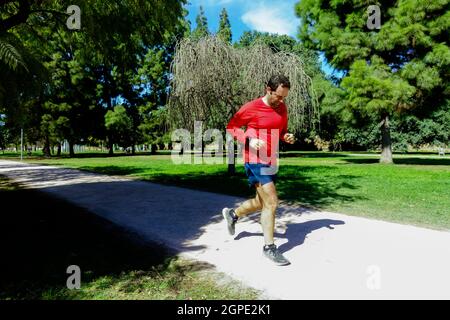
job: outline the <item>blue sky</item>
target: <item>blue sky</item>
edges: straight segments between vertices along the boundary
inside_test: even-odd
[[[189,13],[188,17],[193,28],[195,27],[195,18],[199,11],[199,7],[203,6],[207,18],[210,31],[217,32],[219,25],[219,16],[222,8],[226,8],[229,15],[230,22],[232,27],[233,41],[237,41],[244,31],[254,30],[273,33],[283,34],[287,34],[294,37],[296,36],[300,20],[295,15],[294,7],[298,0],[270,0],[272,1],[261,0],[190,0],[187,6]]]
[[[220,13],[223,8],[227,9],[232,29],[233,42],[238,40],[244,31],[249,31],[254,30],[271,33],[284,34],[297,38],[298,28],[300,24],[300,20],[295,14],[295,4],[300,0],[188,0],[189,2],[186,8],[189,12],[188,18],[191,23],[192,28],[196,27],[195,19],[199,11],[199,7],[203,6],[208,22],[209,30],[214,33],[218,31]],[[322,54],[322,68],[326,74],[331,74],[334,70],[325,62]]]

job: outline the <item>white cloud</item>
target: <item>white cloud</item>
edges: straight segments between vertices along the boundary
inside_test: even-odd
[[[291,35],[291,36],[295,36],[297,32],[297,27],[299,24],[299,19],[294,16],[294,8],[291,1],[284,2],[284,1],[277,5],[276,2],[272,1],[268,4],[262,3],[257,7],[246,12],[242,17],[242,21],[252,29],[263,32]]]

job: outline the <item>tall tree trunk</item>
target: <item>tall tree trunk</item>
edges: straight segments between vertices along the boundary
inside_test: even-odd
[[[109,155],[113,155],[114,153],[114,146],[112,136],[111,134],[108,134],[108,141]]]
[[[50,143],[49,138],[47,135],[45,138],[44,145],[43,149],[44,157],[50,158],[51,157],[50,150]]]
[[[74,142],[69,140],[68,143],[69,141],[69,157],[71,158],[75,156],[74,147]]]
[[[61,143],[58,143],[57,150],[57,156],[60,157],[61,155]]]
[[[382,151],[380,159],[380,163],[388,164],[392,164],[393,162],[392,151],[392,147],[390,131],[389,116],[385,115],[383,120],[382,123],[381,129],[382,139]]]

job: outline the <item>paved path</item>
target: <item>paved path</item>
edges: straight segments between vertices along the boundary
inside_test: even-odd
[[[223,206],[233,206],[246,199],[229,196],[132,180],[121,177],[96,174],[58,167],[32,165],[18,162],[0,160],[0,175],[5,175],[27,187],[41,190],[65,199],[130,230],[149,240],[158,241],[181,252],[185,256],[213,264],[219,272],[223,272],[251,287],[261,290],[264,296],[276,299],[450,299],[450,232],[443,232],[326,212],[309,211],[298,207],[282,206],[277,214],[276,242],[292,264],[285,267],[274,266],[262,256],[263,239],[257,215],[238,223],[235,237],[228,236],[220,213]]]

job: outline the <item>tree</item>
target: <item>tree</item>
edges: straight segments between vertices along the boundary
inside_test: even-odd
[[[417,115],[408,114],[404,114],[398,117],[394,118],[393,125],[395,128],[393,136],[394,144],[400,150],[405,152],[408,151],[408,147],[411,146],[417,149],[424,145],[432,145],[442,147],[450,144],[450,100],[447,100],[446,103],[425,118],[422,118]]]
[[[318,113],[315,97],[311,85],[311,79],[304,71],[304,64],[297,55],[287,52],[273,53],[269,47],[260,44],[245,48],[236,48],[215,37],[207,37],[199,40],[185,39],[178,44],[173,63],[172,71],[173,77],[169,102],[168,117],[173,128],[185,128],[192,131],[196,121],[204,121],[204,128],[214,129],[219,128],[224,132],[226,125],[232,116],[244,103],[264,94],[265,84],[272,75],[282,73],[289,77],[291,84],[291,88],[287,103],[289,104],[289,124],[290,131],[298,134],[316,126]],[[231,165],[228,172],[234,172]]]
[[[288,100],[290,107],[289,127],[292,132],[298,133],[303,129],[312,127],[316,124],[317,108],[314,93],[311,86],[311,79],[304,71],[304,65],[297,55],[287,52],[272,53],[271,49],[266,46],[258,44],[247,48],[235,48],[212,36],[197,40],[185,39],[180,42],[177,47],[172,67],[173,77],[169,102],[169,118],[173,125],[193,129],[195,121],[205,121],[209,128],[224,128],[231,117],[244,103],[264,94],[265,84],[271,75],[281,73],[287,75],[291,82],[291,88]]]
[[[5,116],[6,115],[0,114],[0,148],[3,152],[5,148],[6,148],[8,139],[8,132],[6,128],[5,129],[5,124],[4,120]]]
[[[113,143],[116,143],[123,148],[127,148],[131,146],[133,142],[131,138],[133,130],[133,122],[131,118],[127,114],[127,112],[124,106],[119,105],[114,107],[113,111],[111,110],[108,111],[105,116],[105,126],[113,140]]]
[[[6,39],[7,42],[12,44],[15,50],[19,52],[23,63],[18,63],[15,68],[7,65],[4,61],[0,61],[0,113],[6,115],[5,124],[5,129],[8,133],[8,139],[11,143],[19,140],[21,129],[25,129],[25,134],[31,129],[32,115],[29,111],[30,107],[39,101],[39,92],[43,89],[46,76],[46,72],[42,64],[21,42],[16,35],[9,33],[3,35],[2,39]]]
[[[414,88],[401,78],[396,75],[391,74],[389,67],[383,63],[381,59],[374,57],[369,65],[363,60],[356,61],[351,67],[349,76],[343,79],[342,86],[348,93],[347,98],[349,106],[358,110],[362,110],[367,114],[375,113],[379,115],[382,120],[380,124],[382,141],[382,152],[380,162],[385,163],[392,163],[392,156],[390,126],[390,118],[397,108],[411,99],[414,93]]]
[[[26,1],[8,0],[4,0],[0,5],[0,33],[4,33],[18,25],[25,23],[35,8],[41,5],[40,1],[24,0]]]
[[[123,5],[110,5],[103,2],[94,10],[95,14],[88,22],[97,28],[100,28],[106,32],[100,38],[93,28],[88,37],[95,49],[91,60],[95,65],[94,69],[97,76],[100,80],[97,86],[98,98],[98,103],[104,105],[107,110],[112,110],[113,105],[120,103],[136,109],[143,104],[142,100],[145,96],[135,88],[136,80],[135,75],[144,62],[148,60],[148,54],[152,55],[167,48],[167,44],[173,42],[180,29],[184,12],[182,5],[184,1],[170,0],[172,1],[159,1],[155,3],[144,1],[124,3]],[[112,142],[109,138],[110,153],[112,153]],[[101,20],[103,25],[97,26],[97,20]],[[151,90],[151,94],[156,95],[156,91]],[[139,124],[135,123],[136,129]],[[150,84],[154,88],[154,83]],[[114,26],[112,30],[110,25]]]
[[[153,89],[144,95],[136,85],[136,75],[144,63],[162,63],[163,69],[168,73],[170,58],[180,27],[184,23],[183,16],[185,12],[183,8],[184,0],[153,1],[139,0],[131,0],[116,2],[89,0],[79,3],[82,14],[82,28],[78,31],[68,30],[65,23],[67,16],[65,10],[72,3],[68,1],[29,1],[7,1],[6,7],[2,2],[0,18],[0,28],[18,40],[18,45],[13,45],[21,53],[29,70],[29,75],[24,76],[25,71],[18,68],[15,75],[8,69],[4,74],[5,64],[0,64],[0,110],[8,114],[7,125],[23,127],[22,118],[35,117],[28,123],[39,129],[48,151],[54,137],[59,136],[56,123],[63,123],[59,120],[65,118],[63,135],[69,142],[71,152],[73,156],[73,145],[94,138],[104,138],[105,132],[104,117],[107,110],[113,110],[113,106],[120,103],[126,106],[136,132],[141,118],[137,109],[151,95],[157,99],[164,100],[164,93],[159,96],[169,76],[147,85]],[[29,68],[29,59],[23,53],[22,47],[30,52],[29,56],[35,56],[51,77],[45,79],[37,77],[36,68]],[[8,95],[3,97],[1,87],[8,91]],[[146,58],[145,55],[155,55],[157,59]],[[27,89],[31,94],[23,94]],[[42,84],[38,89],[37,83]],[[134,134],[134,141],[138,140]]]
[[[152,145],[152,153],[156,152],[156,147],[167,143],[170,144],[171,142],[171,137],[168,128],[169,121],[168,120],[168,113],[167,108],[163,108],[155,109],[151,106],[141,106],[140,111],[144,118],[139,127],[139,129],[143,135],[143,141]]]
[[[0,40],[0,61],[1,61],[7,65],[10,69],[15,70],[18,66],[19,65],[23,65],[21,66],[25,67],[22,57],[18,51],[11,45],[5,41],[1,39]]]
[[[286,35],[270,34],[266,32],[250,31],[245,31],[240,38],[234,45],[237,48],[248,48],[255,45],[261,44],[269,47],[273,53],[284,52],[288,52],[298,56],[301,61],[305,72],[312,80],[312,86],[316,95],[318,108],[322,114],[325,110],[333,110],[336,106],[336,97],[337,91],[334,87],[332,82],[325,75],[321,68],[318,54],[313,50],[306,48],[301,42],[290,36]],[[320,119],[320,126],[313,126],[300,132],[301,136],[305,139],[299,139],[298,145],[303,145],[305,142],[315,138],[319,133],[324,136],[324,130],[328,130],[327,122]],[[335,119],[334,116],[329,119]]]
[[[43,150],[44,156],[49,157],[51,156],[51,146],[57,143],[58,147],[58,151],[57,155],[60,156],[61,152],[61,141],[70,134],[71,127],[70,124],[70,119],[62,115],[58,115],[55,119],[50,113],[46,113],[41,116],[40,130],[42,135],[44,139],[44,146]],[[46,108],[51,108],[51,104],[46,102]]]
[[[219,39],[220,39],[226,43],[231,44],[232,40],[232,36],[231,25],[228,16],[228,14],[225,8],[223,8],[221,13],[220,16],[219,29],[217,35]]]
[[[193,40],[194,39],[199,39],[203,37],[208,36],[210,33],[208,29],[208,25],[206,16],[202,6],[200,6],[200,9],[198,14],[196,18],[196,27],[192,33]]]
[[[428,114],[444,103],[450,93],[448,82],[449,77],[450,51],[448,44],[448,34],[449,20],[448,1],[400,0],[395,2],[389,1],[378,1],[382,13],[380,30],[369,30],[367,26],[368,16],[368,6],[365,1],[354,0],[350,1],[338,0],[332,2],[318,1],[302,1],[296,5],[296,13],[302,20],[300,37],[306,46],[323,52],[331,65],[345,73],[341,84],[345,92],[346,108],[365,114],[376,114],[380,125],[382,152],[379,162],[392,163],[390,128],[390,119],[402,113],[416,112],[421,109]]]

